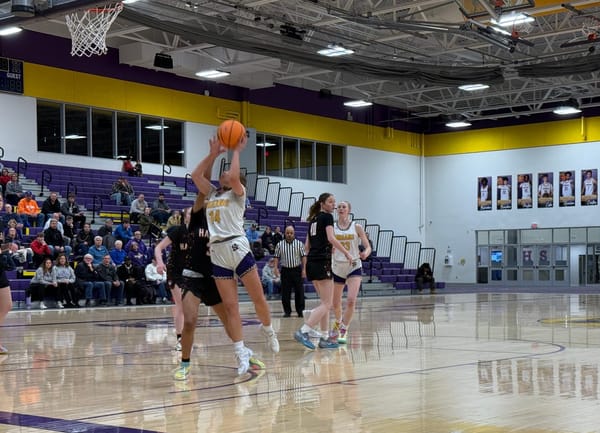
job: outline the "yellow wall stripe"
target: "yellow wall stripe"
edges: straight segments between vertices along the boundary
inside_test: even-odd
[[[424,138],[419,134],[370,125],[321,117],[313,115],[196,94],[29,63],[24,63],[25,95],[38,98],[97,107],[212,125],[217,125],[226,118],[238,118],[248,126],[262,132],[332,143],[413,155],[436,156],[557,145],[600,140],[600,118],[574,119],[516,126],[425,135]]]

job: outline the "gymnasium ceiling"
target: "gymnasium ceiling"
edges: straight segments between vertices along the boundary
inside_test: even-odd
[[[361,99],[397,109],[395,120],[459,117],[472,121],[504,119],[547,113],[566,100],[573,99],[584,109],[599,106],[600,32],[600,2],[574,1],[565,4],[546,0],[364,0],[226,0],[214,1],[140,0],[126,5],[108,32],[107,45],[120,49],[120,62],[153,69],[154,55],[160,52],[172,56],[175,74],[191,77],[200,70],[216,69],[232,73],[219,81],[253,89],[269,87],[275,83],[331,93],[350,99]],[[12,22],[30,30],[68,37],[64,14],[91,7],[97,2],[35,0],[36,14],[31,18],[11,17],[10,2],[0,5],[0,24]],[[536,19],[530,24],[505,27],[506,34],[490,23],[492,18],[499,20],[513,13],[524,13]],[[316,53],[330,44],[340,44],[355,52],[351,56],[325,57]],[[459,84],[488,83],[488,89],[471,92],[458,89]]]

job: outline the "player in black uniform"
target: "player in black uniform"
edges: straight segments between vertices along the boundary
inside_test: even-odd
[[[0,261],[0,324],[2,323],[8,313],[12,308],[12,300],[11,293],[8,280],[6,275],[4,266],[2,261]],[[8,349],[0,344],[0,355],[8,355]]]
[[[334,222],[332,214],[335,208],[335,197],[329,193],[323,193],[310,209],[308,219],[310,224],[306,242],[305,250],[307,251],[306,274],[308,280],[312,281],[319,295],[321,303],[317,308],[313,309],[305,323],[294,335],[295,339],[309,349],[315,349],[309,334],[318,323],[320,323],[322,336],[319,342],[319,348],[337,348],[339,343],[328,340],[329,314],[333,304],[333,294],[334,286],[331,268],[331,260],[332,246],[342,253],[350,261],[354,260],[346,248],[335,238],[334,227]]]

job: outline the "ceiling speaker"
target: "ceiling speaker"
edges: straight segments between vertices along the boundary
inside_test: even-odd
[[[156,53],[155,55],[154,62],[154,66],[159,68],[168,69],[173,69],[173,60],[171,56],[167,54],[160,53]]]

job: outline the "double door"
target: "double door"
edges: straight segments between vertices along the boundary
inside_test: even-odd
[[[526,283],[530,285],[569,285],[569,245],[551,244],[538,245],[532,244],[530,245],[510,245],[482,247],[479,252],[480,256],[485,253],[489,254],[489,274],[488,279],[489,283],[510,284]]]

